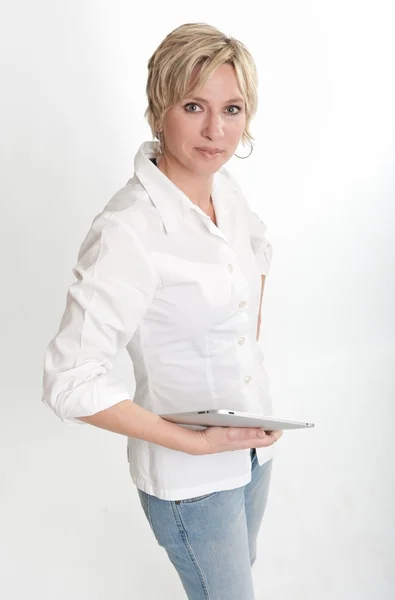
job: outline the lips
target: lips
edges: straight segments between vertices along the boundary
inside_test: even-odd
[[[203,155],[209,157],[214,157],[223,152],[222,151],[221,149],[217,149],[198,147],[199,148],[195,148]]]
[[[207,152],[208,153],[217,153],[222,152],[222,150],[218,148],[200,147],[199,147],[196,149]]]

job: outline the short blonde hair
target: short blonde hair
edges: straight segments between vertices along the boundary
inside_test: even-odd
[[[146,89],[148,104],[145,114],[154,137],[158,137],[158,130],[162,125],[163,119],[168,109],[187,95],[204,84],[216,68],[226,63],[233,65],[240,89],[245,102],[246,118],[246,125],[242,138],[244,143],[254,139],[249,129],[251,120],[257,111],[257,90],[258,82],[256,66],[252,56],[244,45],[240,41],[227,36],[216,28],[204,23],[188,23],[178,27],[166,36],[149,60],[148,65],[148,77]],[[193,89],[188,89],[188,85],[195,66],[202,67],[193,83]]]

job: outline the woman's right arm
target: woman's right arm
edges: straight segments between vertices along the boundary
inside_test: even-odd
[[[168,421],[151,412],[144,409],[130,400],[126,400],[94,415],[87,417],[80,417],[81,420],[90,424],[116,433],[141,439],[175,450],[194,455],[210,454],[220,452],[258,447],[263,447],[271,445],[281,437],[282,431],[266,433],[260,428],[209,427],[204,430],[195,431],[178,425]]]
[[[102,213],[94,219],[79,251],[77,263],[73,270],[76,280],[69,288],[65,308],[58,331],[47,347],[44,359],[42,400],[64,423],[81,425],[89,424],[121,434],[139,438],[177,450],[194,453],[198,438],[195,431],[169,422],[132,402],[127,386],[112,375],[113,361],[117,353],[126,346],[138,328],[153,298],[157,283],[157,276],[139,236],[132,225],[133,212],[129,223],[120,220],[111,213]]]

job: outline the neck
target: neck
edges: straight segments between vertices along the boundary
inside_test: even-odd
[[[156,161],[158,168],[195,204],[205,212],[210,211],[211,199],[211,194],[213,179],[213,175],[200,175],[188,170],[182,165],[170,157],[166,156],[159,156]]]

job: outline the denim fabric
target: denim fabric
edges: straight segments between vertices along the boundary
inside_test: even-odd
[[[189,600],[255,600],[251,567],[256,559],[258,533],[267,502],[273,459],[259,466],[254,448],[251,452],[252,470],[252,479],[247,485],[234,489],[210,493],[199,497],[176,501],[167,501],[138,490],[140,500],[146,516],[159,545],[165,549],[170,560],[177,571]]]

